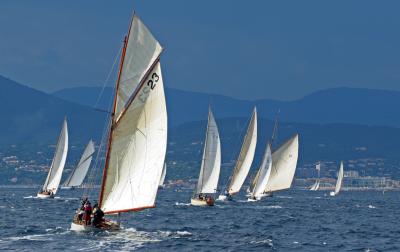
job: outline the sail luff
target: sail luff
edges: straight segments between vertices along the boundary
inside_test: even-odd
[[[164,165],[162,172],[160,181],[159,186],[163,186],[164,184],[165,179],[166,175],[166,172],[167,166],[165,162]]]
[[[254,108],[246,133],[245,137],[244,137],[239,156],[235,165],[234,171],[229,184],[228,189],[228,194],[232,195],[239,192],[247,176],[254,158],[255,151],[257,140],[257,115],[256,108]]]

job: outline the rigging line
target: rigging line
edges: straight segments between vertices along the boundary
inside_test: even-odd
[[[120,54],[123,47],[123,45],[121,45],[115,57],[114,56],[114,61],[103,84],[102,88],[100,92],[94,105],[94,108],[97,109],[98,109],[97,107],[100,100],[103,95],[105,88],[111,76],[117,62]]]

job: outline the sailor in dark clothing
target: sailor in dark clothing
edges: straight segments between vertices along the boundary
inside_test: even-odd
[[[104,215],[104,213],[100,208],[97,203],[96,203],[93,208],[93,217],[92,224],[93,226],[97,226],[102,223]]]

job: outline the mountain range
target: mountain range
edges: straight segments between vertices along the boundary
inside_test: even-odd
[[[207,117],[208,104],[212,106],[216,118],[239,117],[248,117],[253,107],[257,105],[259,116],[267,118],[274,118],[280,110],[279,117],[282,121],[306,123],[326,124],[331,123],[343,123],[400,127],[400,92],[395,91],[349,88],[342,87],[318,91],[294,101],[281,101],[268,99],[251,101],[235,99],[227,96],[218,95],[178,90],[170,88],[166,88],[167,103],[170,125],[176,125],[186,122],[201,120]],[[94,106],[98,97],[101,92],[101,88],[92,87],[90,88],[81,87],[65,89],[53,93],[54,96],[88,106]],[[113,88],[106,87],[98,103],[98,108],[107,109],[113,93]]]

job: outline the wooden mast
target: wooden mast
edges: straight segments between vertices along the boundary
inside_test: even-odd
[[[99,205],[101,208],[103,198],[104,188],[106,182],[108,166],[109,164],[110,154],[112,139],[112,135],[114,127],[115,121],[115,114],[117,99],[122,69],[124,62],[127,46],[131,28],[134,17],[134,15],[133,14],[129,27],[128,34],[125,36],[124,41],[123,49],[121,55],[119,70],[115,91],[114,98],[113,107],[111,115],[111,118],[109,134],[107,147],[106,158],[105,167],[104,165],[102,180],[101,189],[99,197]]]

